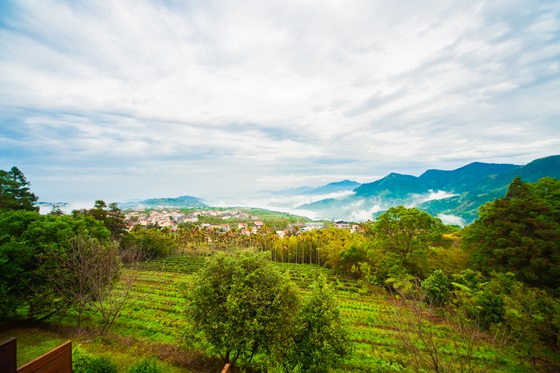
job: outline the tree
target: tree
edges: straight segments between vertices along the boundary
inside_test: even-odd
[[[341,314],[333,291],[327,283],[325,276],[321,275],[314,283],[311,288],[311,292],[305,301],[296,321],[297,329],[291,349],[288,353],[288,357],[284,366],[288,372],[297,371],[314,373],[327,372],[351,352],[351,340],[341,321]]]
[[[133,284],[137,276],[137,271],[141,253],[140,251],[134,251],[128,254],[123,254],[119,248],[118,242],[112,241],[107,244],[102,246],[97,245],[93,242],[91,242],[92,255],[90,254],[88,259],[97,264],[93,268],[86,264],[86,268],[91,269],[87,275],[93,297],[92,302],[93,308],[98,311],[101,316],[102,322],[100,333],[102,335],[106,333],[126,306],[130,305],[133,300],[130,296]],[[127,271],[123,271],[122,264],[121,255],[126,256],[129,262]]]
[[[188,308],[187,312],[195,333],[202,332],[212,351],[219,355],[224,362],[233,365],[237,363],[249,364],[257,353],[270,353],[274,350],[287,348],[292,331],[294,318],[297,313],[299,302],[294,286],[268,261],[266,253],[257,254],[247,250],[241,250],[229,256],[221,252],[208,259],[205,265],[198,273],[194,282],[195,286],[187,291]]]
[[[122,209],[119,208],[117,203],[114,202],[109,204],[107,214],[105,225],[111,233],[111,238],[116,239],[123,237],[127,232],[127,226],[125,222],[125,214]]]
[[[99,311],[103,320],[102,334],[110,327],[125,302],[119,302],[118,307],[114,306],[113,298],[110,294],[121,277],[121,264],[118,245],[115,241],[101,242],[94,238],[79,235],[71,239],[69,248],[63,252],[56,250],[47,251],[46,256],[47,261],[52,262],[56,261],[58,265],[51,268],[46,274],[50,286],[64,299],[68,306],[74,309],[78,314],[77,327],[81,328],[81,319],[84,311],[93,307]],[[128,292],[124,291],[119,298],[126,300]]]
[[[105,242],[109,237],[109,233],[101,223],[89,217],[73,217],[69,216],[41,215],[37,212],[20,210],[0,211],[0,262],[2,266],[0,273],[0,296],[2,316],[9,317],[22,317],[32,319],[41,319],[68,308],[69,304],[66,300],[58,296],[48,280],[49,275],[60,268],[62,258],[70,251],[72,246],[71,242],[77,236],[86,236]]]
[[[462,242],[463,248],[471,253],[470,263],[476,269],[486,274],[492,271],[515,273],[517,279],[531,286],[558,290],[560,286],[560,221],[558,220],[560,208],[560,181],[547,178],[539,180],[536,184],[525,183],[517,176],[509,185],[506,196],[484,205],[480,208],[479,217],[473,224],[465,228]]]
[[[40,285],[34,281],[34,273],[38,267],[37,261],[35,259],[34,250],[28,246],[22,238],[22,236],[29,227],[42,217],[36,212],[26,211],[22,210],[18,211],[0,211],[0,316],[4,319],[16,317],[17,311],[20,306],[27,306],[34,298],[34,292],[32,289]]]
[[[409,274],[419,277],[424,277],[421,263],[426,257],[431,246],[449,246],[451,243],[442,236],[445,231],[445,226],[439,218],[435,218],[427,213],[416,208],[407,208],[401,205],[397,207],[392,207],[384,213],[379,216],[373,228],[377,244],[381,246],[386,253],[392,254],[397,261],[400,261],[407,270]]]
[[[405,287],[410,290],[405,293],[394,294],[392,298],[394,306],[392,311],[395,336],[404,356],[408,361],[408,365],[416,372],[452,372],[471,373],[492,371],[495,365],[502,361],[501,350],[508,340],[499,329],[491,336],[482,330],[478,321],[467,318],[465,312],[454,312],[447,308],[437,308],[430,299],[429,290],[420,285],[417,281]],[[489,346],[499,347],[494,350],[497,355],[481,353]],[[447,333],[445,339],[440,338],[446,327],[450,327],[451,333]]]
[[[84,216],[89,216],[103,223],[107,229],[111,232],[111,238],[115,240],[123,238],[127,233],[125,219],[125,215],[121,209],[119,208],[117,203],[111,203],[108,205],[102,200],[96,200],[93,209],[87,209],[75,210],[72,212],[73,216],[83,215]]]
[[[178,244],[174,239],[172,235],[167,231],[155,228],[145,228],[137,224],[126,237],[125,235],[122,241],[122,246],[130,251],[135,250],[140,250],[145,258],[150,259],[169,256],[177,250]]]
[[[0,170],[0,209],[9,210],[20,210],[37,211],[40,209],[35,204],[39,198],[30,192],[29,183],[22,172],[15,166],[9,171]]]

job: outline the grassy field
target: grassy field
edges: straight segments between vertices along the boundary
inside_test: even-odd
[[[143,264],[134,283],[133,294],[134,303],[124,310],[113,326],[108,335],[101,338],[95,336],[95,329],[98,322],[97,316],[92,313],[87,315],[86,323],[88,327],[78,333],[71,326],[76,323],[72,315],[39,327],[16,327],[0,331],[0,340],[13,336],[18,337],[18,361],[20,365],[70,339],[90,353],[110,356],[123,372],[141,356],[155,356],[163,363],[166,372],[186,372],[220,371],[220,362],[215,359],[207,358],[197,352],[186,353],[179,347],[180,332],[187,323],[184,312],[184,301],[179,290],[180,284],[192,281],[193,275],[204,262],[204,257],[177,256],[163,260],[152,261]],[[396,315],[394,303],[383,290],[363,289],[356,281],[336,276],[328,269],[312,265],[294,264],[275,264],[283,271],[287,271],[303,295],[308,291],[308,287],[319,273],[325,273],[335,289],[344,320],[354,342],[355,353],[336,371],[373,372],[398,372],[411,371],[409,359],[410,355],[403,350],[399,341],[399,319]],[[492,372],[530,372],[534,371],[528,363],[523,363],[510,352],[483,343],[476,346],[476,351],[472,352],[474,366],[491,368]],[[454,333],[445,322],[437,322],[430,327],[444,355],[453,358]]]

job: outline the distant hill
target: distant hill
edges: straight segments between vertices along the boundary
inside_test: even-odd
[[[311,191],[316,188],[306,186],[301,186],[303,187],[292,188],[281,190],[271,192],[271,194],[275,195],[279,195],[288,196],[305,194]]]
[[[454,170],[449,171],[430,169],[418,177],[392,173],[381,179],[370,183],[365,183],[354,190],[356,194],[338,199],[328,199],[300,206],[298,208],[312,211],[330,218],[349,219],[366,216],[370,219],[392,206],[400,205],[415,206],[428,212],[433,215],[454,220],[460,219],[467,224],[475,220],[480,206],[504,195],[510,182],[518,174],[524,181],[534,182],[543,177],[552,177],[560,179],[560,156],[556,155],[535,160],[524,166],[509,164],[496,164],[475,162]]]
[[[205,204],[199,199],[195,197],[189,196],[179,196],[181,197],[169,198],[157,198],[149,199],[138,201],[133,201],[121,203],[117,203],[119,207],[124,210],[134,209],[157,208],[205,208],[210,206]]]
[[[314,188],[305,192],[305,194],[310,194],[317,195],[335,193],[343,192],[347,191],[351,191],[361,186],[361,184],[355,181],[347,180],[342,180],[344,181],[330,183],[326,185]]]
[[[414,176],[395,173],[391,173],[385,177],[372,183],[366,183],[355,189],[356,196],[361,197],[374,197],[395,199],[404,198],[412,193],[423,193],[427,188],[423,181]]]
[[[346,180],[337,182],[333,182],[322,186],[316,187],[303,186],[303,187],[282,190],[273,193],[276,195],[293,195],[291,196],[300,195],[322,195],[334,193],[338,193],[347,191],[351,191],[362,185],[356,181]]]

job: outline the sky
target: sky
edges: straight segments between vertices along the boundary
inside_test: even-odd
[[[452,170],[474,161],[525,164],[537,158],[560,153],[560,3],[556,0],[491,1],[311,0],[254,1],[176,0],[62,1],[0,0],[0,170],[16,166],[24,173],[41,201],[92,201],[98,199],[115,202],[156,197],[189,195],[210,200],[245,198],[267,191],[304,186],[317,186],[346,179],[370,183],[392,172],[419,175],[429,168]]]

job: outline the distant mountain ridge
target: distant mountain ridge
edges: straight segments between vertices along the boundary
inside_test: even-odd
[[[448,171],[432,169],[425,172],[418,177],[393,173],[381,179],[371,183],[365,183],[355,190],[357,196],[369,197],[374,196],[395,199],[403,198],[412,193],[418,194],[427,192],[431,190],[437,191],[442,190],[450,192],[460,192],[471,189],[478,182],[485,178],[495,176],[521,167],[511,164],[493,164],[487,163],[475,162],[454,170]]]
[[[435,169],[428,170],[418,177],[423,181],[427,187],[432,189],[451,190],[458,192],[468,189],[474,183],[485,178],[499,175],[509,171],[518,169],[523,166],[511,164],[499,164],[475,162],[451,171],[433,170]]]
[[[347,191],[351,191],[363,185],[355,181],[349,180],[342,180],[344,181],[332,182],[322,186],[316,187],[312,187],[306,186],[278,191],[273,193],[280,195],[321,195],[334,193],[338,193]]]
[[[429,169],[418,177],[395,173],[391,173],[383,178],[370,183],[365,183],[354,190],[354,195],[338,199],[331,198],[299,206],[299,209],[323,213],[325,218],[338,218],[352,220],[372,219],[380,213],[395,205],[415,206],[426,211],[435,216],[450,217],[462,220],[462,223],[470,223],[477,217],[478,209],[482,204],[505,195],[507,187],[516,175],[528,182],[534,182],[543,177],[560,178],[560,156],[556,155],[535,160],[523,166],[511,164],[499,164],[475,162],[451,171]]]
[[[210,207],[199,199],[195,197],[189,196],[181,196],[173,198],[155,198],[137,201],[133,201],[118,203],[119,207],[124,210],[134,209],[155,208],[205,208]]]
[[[426,187],[420,179],[414,176],[395,173],[391,173],[382,179],[381,179],[371,183],[365,183],[358,187],[354,191],[358,197],[368,197],[377,196],[375,197],[394,199],[403,198],[412,193],[421,193],[425,191]]]
[[[330,183],[323,186],[317,187],[305,192],[305,194],[312,194],[316,195],[336,193],[354,190],[362,185],[356,181],[346,180],[342,180],[344,181]]]

